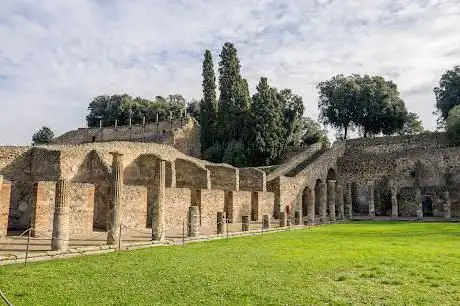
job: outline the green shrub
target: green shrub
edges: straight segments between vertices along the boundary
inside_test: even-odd
[[[449,136],[454,144],[460,144],[460,105],[457,105],[449,111],[447,121],[447,131]]]

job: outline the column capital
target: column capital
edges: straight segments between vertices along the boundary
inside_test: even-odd
[[[112,151],[114,152],[110,152],[108,153],[114,156],[123,156],[124,154],[117,151]]]

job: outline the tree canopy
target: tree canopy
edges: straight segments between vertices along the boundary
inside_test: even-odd
[[[454,144],[460,144],[460,105],[457,105],[450,110],[448,114],[447,121],[447,132]]]
[[[409,112],[406,118],[406,120],[403,127],[398,133],[400,135],[411,135],[420,134],[424,132],[424,128],[422,122],[417,114],[412,112]]]
[[[117,120],[118,125],[128,125],[130,116],[132,119],[132,123],[142,123],[143,117],[149,122],[154,122],[158,113],[160,121],[168,119],[169,111],[173,112],[174,116],[179,116],[181,111],[186,107],[186,101],[180,94],[170,95],[166,98],[157,95],[154,101],[139,97],[133,98],[126,94],[118,94],[114,95],[102,95],[95,98],[90,103],[88,107],[89,114],[87,115],[88,127],[99,127],[99,121],[102,120],[102,126],[113,126]]]
[[[383,77],[366,75],[362,76],[354,74],[350,76],[337,75],[329,80],[319,83],[318,87],[319,91],[319,101],[318,106],[320,110],[320,121],[325,124],[333,127],[339,131],[344,131],[344,138],[347,138],[349,130],[357,128],[364,137],[381,134],[387,135],[391,135],[396,133],[402,129],[406,120],[407,112],[404,101],[400,98],[397,86],[391,81],[386,81]]]
[[[442,76],[439,83],[439,86],[435,87],[434,90],[436,101],[436,108],[442,120],[447,120],[450,110],[454,108],[455,106],[460,105],[460,64],[451,69],[446,71]]]
[[[54,138],[54,132],[48,127],[44,126],[32,135],[32,141],[34,145],[45,144],[49,144]]]
[[[203,88],[203,98],[200,104],[200,125],[201,129],[200,132],[201,148],[203,152],[217,141],[217,110],[216,87],[216,80],[211,52],[206,49],[204,56],[202,78],[203,76],[202,90]]]
[[[327,133],[327,130],[322,127],[320,123],[308,117],[304,117],[301,121],[301,128],[300,139],[297,144],[302,145],[310,145],[315,143],[320,142],[325,146],[328,147],[330,144]]]

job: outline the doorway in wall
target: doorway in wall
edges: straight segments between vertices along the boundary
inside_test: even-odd
[[[433,199],[431,195],[422,195],[422,202],[423,216],[432,217],[433,215]]]

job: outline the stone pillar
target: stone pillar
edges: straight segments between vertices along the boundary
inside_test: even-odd
[[[280,227],[286,227],[286,212],[284,211],[280,211],[279,216]]]
[[[345,205],[347,208],[347,217],[348,219],[352,219],[353,217],[352,198],[352,183],[348,182],[346,184],[345,201]]]
[[[191,237],[198,237],[199,235],[199,207],[197,206],[191,206],[189,207],[188,218],[188,236]]]
[[[225,213],[223,212],[217,212],[217,234],[223,234],[224,232],[224,228],[226,220],[225,219]]]
[[[269,229],[271,227],[270,220],[270,215],[263,215],[262,224],[263,229]]]
[[[328,180],[327,191],[328,204],[330,221],[336,221],[335,204],[336,199],[335,196],[336,191],[335,190],[335,185],[336,181],[334,180]]]
[[[157,203],[154,203],[152,210],[152,240],[160,241],[164,240],[166,235],[165,216],[165,203],[166,169],[166,161],[157,159],[155,162],[155,170],[156,172],[155,177],[157,181]]]
[[[7,235],[8,221],[8,217],[9,205],[7,205],[6,201],[7,200],[3,198],[3,177],[4,176],[0,175],[0,238]],[[9,200],[8,198],[8,202],[9,204]]]
[[[321,182],[319,186],[320,200],[320,222],[322,223],[326,223],[327,221],[327,195],[325,185],[322,183]]]
[[[399,207],[398,209],[397,193],[397,189],[394,185],[390,186],[391,199],[392,209],[392,218],[396,219],[397,217],[398,219],[399,211],[398,213]]]
[[[116,152],[109,152],[112,156],[112,172],[111,177],[110,210],[110,214],[109,221],[107,225],[107,244],[112,245],[117,244],[120,238],[121,214],[121,197],[123,190],[123,165],[122,160],[123,154]]]
[[[243,215],[242,218],[242,231],[247,231],[249,230],[250,220],[249,215]]]
[[[343,186],[339,184],[337,184],[336,189],[336,201],[338,208],[338,218],[343,220],[344,218],[344,199],[343,190]]]
[[[374,183],[370,181],[367,186],[368,188],[368,200],[369,212],[369,216],[370,218],[374,218],[375,216],[374,195]]]
[[[308,188],[308,194],[307,213],[307,218],[309,223],[315,223],[315,193],[313,189],[312,188]]]
[[[422,197],[420,188],[417,187],[416,189],[415,196],[415,200],[417,205],[416,216],[417,214],[417,219],[423,219],[423,210]]]
[[[69,208],[67,198],[67,179],[59,179],[56,185],[55,201],[55,205],[52,236],[51,247],[53,251],[65,251],[68,249],[69,241]]]
[[[443,195],[444,199],[443,209],[444,211],[444,219],[449,220],[451,219],[451,207],[450,196],[448,191],[445,191]]]
[[[300,210],[296,210],[295,212],[294,219],[294,224],[296,225],[300,225],[301,223],[301,212]]]

